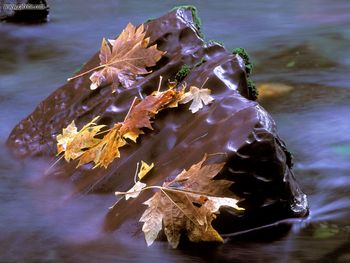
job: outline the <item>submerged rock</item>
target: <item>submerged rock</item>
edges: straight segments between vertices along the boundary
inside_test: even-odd
[[[0,20],[13,23],[34,24],[39,23],[43,23],[48,21],[49,9],[46,0],[23,0],[21,1],[17,1],[14,3],[10,1],[6,1],[2,4],[0,12]]]
[[[293,91],[293,87],[289,85],[282,83],[274,82],[270,82],[272,83],[266,82],[268,83],[261,83],[257,85],[257,88],[259,92],[259,97],[258,101],[260,101],[271,98],[272,99],[278,97],[284,96],[288,94],[292,91]]]
[[[195,18],[195,9],[191,7],[182,7],[174,10],[164,16],[146,23],[147,33],[151,40],[150,44],[157,43],[159,49],[167,53],[152,69],[152,73],[141,79],[130,89],[119,88],[114,94],[108,85],[93,91],[89,89],[90,83],[89,76],[86,75],[63,85],[37,106],[33,113],[19,123],[10,134],[7,144],[18,158],[56,157],[56,135],[74,119],[79,128],[96,116],[101,115],[99,123],[110,125],[123,120],[135,96],[146,96],[157,88],[160,75],[165,79],[174,79],[177,75],[182,82],[200,87],[207,78],[206,88],[210,88],[215,99],[214,103],[195,114],[191,113],[186,105],[162,111],[153,122],[154,131],[147,130],[138,140],[138,144],[131,144],[121,149],[121,158],[116,160],[106,169],[100,168],[92,170],[90,165],[76,168],[77,162],[66,163],[62,161],[58,164],[54,172],[57,177],[70,177],[78,193],[123,191],[132,187],[136,163],[142,160],[155,163],[155,168],[145,181],[148,185],[159,185],[200,160],[205,153],[226,153],[219,158],[227,163],[219,176],[233,181],[232,191],[242,201],[238,204],[246,209],[244,214],[224,213],[225,220],[221,222],[219,227],[222,232],[238,231],[268,223],[284,218],[305,216],[308,211],[306,196],[300,189],[293,175],[291,157],[282,140],[278,137],[275,124],[270,115],[256,102],[250,99],[253,91],[248,88],[245,60],[236,53],[230,53],[221,45],[214,43],[205,43],[200,36],[199,20]],[[106,228],[115,229],[122,226],[132,232],[146,206],[141,205],[152,194],[144,191],[136,200],[122,201],[106,218]],[[79,72],[83,72],[100,64],[96,53]]]

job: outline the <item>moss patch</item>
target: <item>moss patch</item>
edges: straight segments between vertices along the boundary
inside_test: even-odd
[[[243,48],[234,48],[232,51],[232,53],[236,53],[237,54],[244,60],[246,71],[248,78],[251,75],[253,67],[253,64],[251,62],[250,57],[246,50]]]
[[[176,74],[175,76],[175,80],[179,83],[180,82],[188,75],[191,70],[191,67],[189,65],[185,64],[184,64]]]
[[[172,9],[170,10],[172,11],[180,9],[190,10],[192,14],[193,21],[200,37],[203,38],[204,38],[204,35],[202,31],[202,25],[200,17],[198,16],[198,12],[196,7],[192,5],[183,5],[179,6],[176,6]]]
[[[189,74],[192,69],[198,67],[207,61],[203,56],[201,59],[192,66],[188,65],[189,64],[184,64],[178,71],[175,75],[175,80],[179,83]]]
[[[208,43],[206,44],[216,44],[221,46],[224,47],[224,43],[222,41],[214,40],[210,40],[206,42]]]
[[[253,100],[255,101],[258,97],[258,91],[254,82],[249,78],[247,78],[247,82],[248,92],[249,99]]]
[[[198,62],[194,64],[193,68],[198,67],[207,61],[203,56]]]
[[[244,61],[245,65],[245,69],[247,76],[247,82],[249,97],[249,99],[254,100],[256,100],[258,97],[258,91],[254,83],[250,78],[253,68],[253,64],[251,62],[249,55],[245,49],[243,48],[234,48],[232,51],[232,53],[238,54]]]

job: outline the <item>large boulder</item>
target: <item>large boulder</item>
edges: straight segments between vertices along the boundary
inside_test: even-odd
[[[139,79],[131,89],[120,88],[114,94],[108,85],[93,91],[89,89],[90,83],[88,76],[84,76],[63,85],[37,106],[33,113],[19,123],[10,134],[7,144],[14,154],[20,158],[32,158],[55,157],[56,149],[56,135],[73,120],[81,127],[97,115],[101,116],[99,123],[110,125],[123,120],[135,96],[146,96],[157,88],[160,75],[165,79],[174,79],[175,74],[182,81],[199,87],[208,78],[206,86],[212,90],[212,95],[215,99],[214,103],[193,114],[188,110],[188,105],[182,105],[178,108],[165,110],[158,114],[153,124],[154,130],[147,130],[145,135],[140,137],[137,144],[132,143],[121,149],[121,158],[114,161],[107,169],[101,168],[93,169],[88,165],[76,168],[77,163],[61,161],[54,170],[56,177],[70,177],[78,193],[102,193],[127,190],[132,186],[136,163],[142,160],[155,163],[155,168],[145,180],[146,184],[159,185],[201,160],[205,153],[226,153],[219,158],[227,163],[219,176],[234,182],[231,189],[240,200],[239,205],[246,209],[244,214],[226,213],[221,231],[226,232],[238,231],[290,217],[301,217],[306,215],[308,211],[306,196],[300,189],[293,176],[291,157],[284,144],[277,134],[275,123],[269,114],[253,99],[254,93],[247,80],[246,64],[247,60],[242,54],[229,52],[221,45],[213,42],[207,43],[201,38],[200,25],[194,7],[180,7],[161,17],[146,23],[147,33],[151,40],[151,44],[156,43],[159,49],[167,52],[146,77]],[[120,201],[116,209],[123,213],[110,212],[106,219],[106,225],[112,229],[136,224],[145,208],[142,204],[152,193],[143,192],[137,200]],[[97,53],[83,66],[80,73],[100,64]],[[180,70],[186,64],[192,69],[188,73]]]

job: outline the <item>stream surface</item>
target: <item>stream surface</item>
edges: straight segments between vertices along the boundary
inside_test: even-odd
[[[65,1],[49,1],[51,9],[51,22],[35,26],[23,26],[0,23],[0,255],[0,262],[238,262],[350,262],[350,73],[350,0],[328,1],[324,0],[270,1],[259,0],[245,1],[176,1],[176,5],[189,3],[197,6],[206,38],[223,42],[227,48],[244,47],[250,54],[255,66],[253,78],[258,85],[273,86],[272,95],[261,94],[261,104],[274,116],[280,135],[294,156],[294,171],[301,188],[309,196],[310,216],[305,220],[293,223],[290,231],[285,236],[268,240],[247,239],[235,237],[216,247],[169,249],[165,242],[157,242],[148,249],[143,240],[134,239],[132,235],[119,236],[101,231],[101,226],[108,208],[116,200],[113,195],[89,195],[71,199],[70,182],[57,182],[42,174],[49,164],[37,162],[28,163],[15,160],[5,149],[4,144],[12,128],[33,110],[36,105],[58,87],[99,49],[102,37],[112,38],[118,34],[129,21],[135,24],[160,16],[172,8],[175,1],[118,1],[114,0],[98,1],[87,0]]]

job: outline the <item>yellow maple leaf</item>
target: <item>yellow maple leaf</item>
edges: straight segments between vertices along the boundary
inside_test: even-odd
[[[96,145],[100,142],[100,139],[95,138],[96,134],[106,125],[96,125],[96,120],[100,117],[95,117],[92,121],[87,124],[79,131],[78,131],[73,120],[65,129],[64,127],[62,134],[57,135],[56,139],[57,141],[57,154],[64,152],[64,158],[68,161],[73,160],[79,157],[84,153],[86,148],[94,147]]]
[[[154,163],[152,163],[149,165],[145,162],[142,160],[141,161],[141,167],[139,173],[138,171],[138,176],[139,180],[140,180],[149,173],[152,168],[154,167]]]
[[[91,162],[94,162],[95,164],[94,168],[99,167],[103,167],[107,168],[110,163],[116,158],[119,158],[120,156],[119,148],[123,147],[127,142],[120,136],[119,130],[122,124],[116,124],[98,143],[89,149],[88,149],[81,155],[78,166]]]

